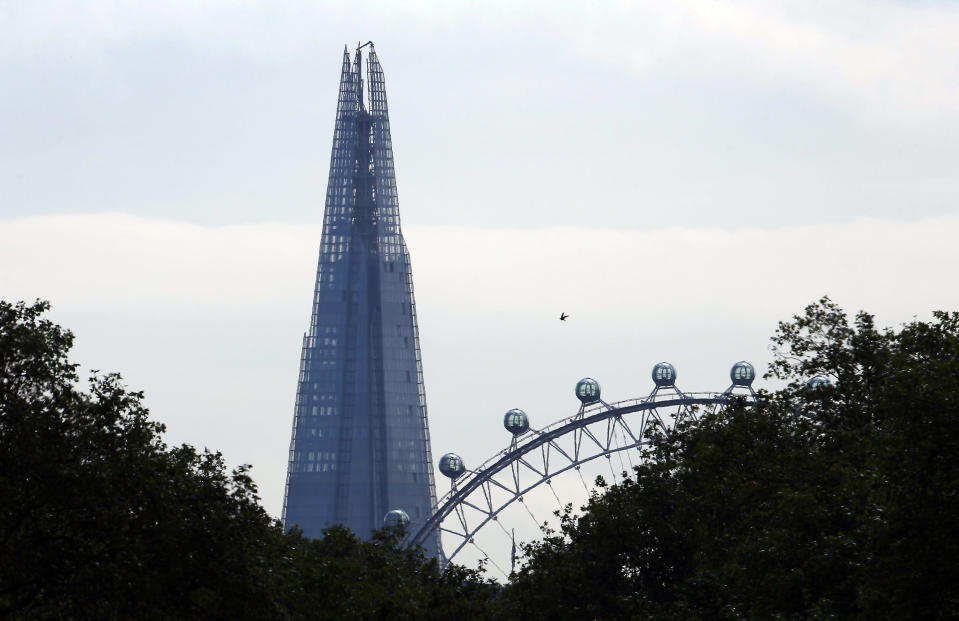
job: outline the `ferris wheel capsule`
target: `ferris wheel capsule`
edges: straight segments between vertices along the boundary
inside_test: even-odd
[[[514,408],[506,412],[504,416],[503,425],[509,432],[515,436],[519,436],[529,430],[529,419],[527,415],[523,410]]]
[[[446,453],[439,459],[439,471],[445,476],[453,480],[465,473],[465,466],[461,457],[454,453]]]
[[[660,362],[653,367],[652,374],[652,379],[657,387],[667,387],[675,385],[676,375],[676,371],[674,366],[667,362]]]
[[[600,400],[600,396],[601,392],[599,383],[593,378],[586,377],[578,381],[575,388],[575,395],[585,406]]]
[[[410,522],[409,515],[401,509],[393,509],[386,514],[383,521],[385,527],[394,529],[399,528],[405,528]]]
[[[755,371],[753,366],[749,363],[745,361],[739,361],[732,366],[730,373],[730,377],[732,381],[733,385],[746,387],[751,386],[755,377]]]

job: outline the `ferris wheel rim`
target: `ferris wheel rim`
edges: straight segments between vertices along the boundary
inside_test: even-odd
[[[447,559],[453,558],[475,533],[491,521],[503,510],[525,494],[557,475],[591,461],[604,454],[608,455],[644,445],[645,441],[638,440],[626,446],[595,453],[581,459],[578,455],[565,467],[539,479],[533,484],[520,491],[506,490],[513,495],[494,512],[489,512],[479,525],[464,535],[441,527],[442,522],[486,482],[494,481],[492,477],[518,461],[531,452],[568,434],[596,423],[634,413],[654,410],[658,408],[687,407],[699,405],[723,405],[731,398],[731,391],[687,393],[674,388],[670,398],[659,398],[656,389],[646,397],[629,399],[609,404],[601,401],[582,407],[577,414],[557,420],[540,430],[530,430],[522,442],[498,452],[484,462],[476,469],[467,471],[468,478],[463,485],[454,484],[450,491],[441,500],[436,509],[406,540],[411,545],[420,545],[434,532],[451,532],[464,539]]]

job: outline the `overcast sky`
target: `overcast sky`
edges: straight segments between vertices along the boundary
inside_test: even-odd
[[[943,2],[611,2],[605,3],[417,2],[61,2],[0,0],[0,298],[52,300],[55,318],[77,333],[76,357],[85,367],[121,371],[169,430],[169,439],[223,450],[231,464],[252,462],[268,510],[280,513],[302,331],[307,329],[343,45],[373,40],[386,74],[402,219],[413,262],[434,456],[454,449],[475,465],[506,444],[501,413],[522,406],[538,427],[575,411],[572,384],[586,374],[598,378],[608,401],[646,394],[653,363],[670,359],[687,390],[723,390],[731,363],[744,357],[764,369],[775,325],[826,293],[852,312],[864,307],[889,326],[958,306],[959,239],[959,4]]]

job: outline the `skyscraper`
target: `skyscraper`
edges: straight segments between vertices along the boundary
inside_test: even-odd
[[[413,525],[426,519],[435,506],[436,500],[410,260],[401,231],[384,76],[371,42],[357,48],[354,58],[344,49],[323,227],[309,331],[304,335],[290,451],[283,516],[286,527],[298,526],[309,536],[319,536],[326,525],[345,524],[361,537],[368,537],[372,529],[382,527],[385,515],[396,508],[407,512]],[[366,97],[361,73],[363,48],[368,48]],[[437,538],[426,546],[429,554],[439,553]]]

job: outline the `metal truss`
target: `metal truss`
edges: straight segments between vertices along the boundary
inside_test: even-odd
[[[541,430],[530,430],[513,440],[509,447],[453,482],[450,492],[440,500],[438,510],[417,529],[408,535],[407,543],[420,546],[435,532],[448,533],[456,538],[455,548],[445,556],[450,561],[467,545],[473,542],[477,532],[491,522],[497,522],[501,512],[515,502],[524,503],[524,495],[542,484],[549,485],[558,503],[563,504],[552,488],[552,478],[572,470],[579,472],[582,465],[602,457],[608,460],[617,453],[621,463],[624,451],[631,464],[630,450],[639,449],[648,444],[647,430],[654,425],[667,435],[681,422],[696,419],[702,411],[712,410],[725,404],[732,393],[728,390],[722,393],[684,393],[673,387],[655,389],[648,397],[609,404],[601,401],[583,407],[573,416],[560,420]],[[610,469],[615,480],[615,472],[610,460]]]

